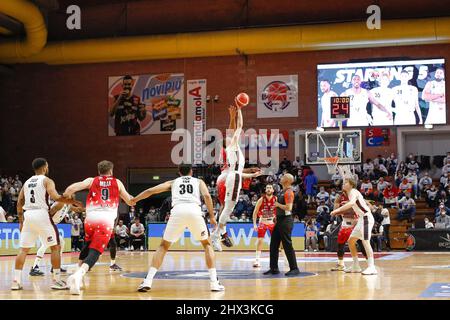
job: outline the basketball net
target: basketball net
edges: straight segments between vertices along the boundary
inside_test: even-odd
[[[354,173],[351,168],[350,165],[340,165],[342,166],[337,166],[337,170],[340,175],[341,176],[343,181],[347,179],[354,179]]]

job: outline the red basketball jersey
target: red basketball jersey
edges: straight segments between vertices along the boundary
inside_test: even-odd
[[[273,195],[271,199],[269,199],[265,194],[262,198],[262,202],[258,213],[258,217],[260,217],[260,219],[273,219],[276,215],[276,211],[275,202],[277,201],[277,197]]]
[[[117,212],[120,200],[120,196],[119,187],[116,178],[109,176],[96,176],[93,181],[90,188],[86,203],[86,219],[91,223],[100,222],[102,223],[113,224],[117,216]]]

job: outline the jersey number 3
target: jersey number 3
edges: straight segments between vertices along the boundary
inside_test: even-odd
[[[35,194],[34,190],[31,190],[30,192],[31,196],[30,201],[31,203],[35,203]]]
[[[181,184],[180,187],[180,194],[185,194],[186,192],[190,194],[194,193],[193,192],[193,186],[190,184],[184,185],[186,184]]]

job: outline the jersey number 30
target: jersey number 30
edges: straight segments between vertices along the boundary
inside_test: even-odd
[[[193,192],[193,186],[190,184],[186,184],[188,185],[181,184],[180,187],[180,194],[185,194],[186,192],[190,194],[194,193]]]

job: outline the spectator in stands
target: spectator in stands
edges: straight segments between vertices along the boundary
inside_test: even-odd
[[[404,178],[404,176],[401,172],[397,172],[396,176],[395,177],[395,184],[397,188],[398,188]]]
[[[118,224],[116,227],[115,232],[116,238],[116,242],[119,248],[125,249],[128,250],[129,246],[129,231],[123,220],[119,220]]]
[[[412,196],[415,198],[413,199],[417,199],[418,193],[418,183],[417,176],[415,171],[409,171],[407,176],[406,177],[411,187],[412,191]]]
[[[447,176],[447,175],[450,171],[450,157],[449,159],[448,157],[444,159],[445,163],[444,161],[445,165],[442,168],[442,175]]]
[[[300,191],[295,195],[294,203],[294,207],[293,209],[295,213],[298,217],[300,221],[303,221],[307,214],[307,205],[305,196],[302,190],[298,190]]]
[[[442,201],[436,209],[435,212],[435,217],[437,217],[442,213],[440,212],[445,212],[445,214],[450,215],[450,208],[447,208],[443,202]]]
[[[330,194],[329,199],[327,204],[330,209],[330,210],[334,210],[334,205],[335,199],[336,199],[338,195],[335,188],[332,188]]]
[[[400,183],[398,187],[399,191],[399,196],[402,197],[407,193],[411,194],[412,190],[411,184],[409,183],[407,177],[403,178],[401,183]]]
[[[12,223],[16,222],[16,221],[15,217],[9,214],[8,214],[6,218],[7,222],[8,223]]]
[[[434,227],[433,223],[429,221],[429,219],[428,218],[424,218],[424,222],[426,230],[427,229],[433,229]]]
[[[390,229],[390,214],[388,209],[383,207],[382,205],[378,205],[381,210],[381,214],[383,218],[381,224],[383,228],[383,238],[385,242],[386,246],[386,248],[389,252],[391,250],[390,243],[389,231]]]
[[[450,207],[450,198],[445,191],[446,190],[442,190],[438,195],[437,199],[438,203],[443,203],[446,207]]]
[[[377,178],[384,177],[388,175],[388,171],[384,164],[381,163],[377,165],[374,165],[374,177]]]
[[[330,215],[330,211],[329,207],[325,204],[325,201],[322,201],[319,206],[318,206],[316,211],[317,211],[316,221],[320,223],[325,229],[330,222],[331,217]]]
[[[379,155],[373,160],[374,166],[382,164],[384,165],[386,160],[381,156],[383,155]]]
[[[320,191],[321,192],[317,193],[316,198],[317,205],[321,204],[322,202],[327,203],[329,199],[329,193],[326,191],[325,190],[324,186],[320,187]]]
[[[317,177],[312,170],[310,170],[304,181],[306,189],[307,201],[308,205],[314,202],[314,198],[316,193],[318,183],[318,179]]]
[[[241,222],[250,222],[250,220],[247,214],[247,211],[244,211],[238,221]]]
[[[398,190],[392,183],[388,183],[387,187],[386,188],[383,192],[384,202],[385,207],[389,208],[394,206],[398,206]]]
[[[329,224],[328,225],[325,232],[323,236],[324,242],[324,247],[325,251],[330,251],[330,240],[332,235],[336,228],[339,228],[338,221],[337,219],[333,219],[333,221]],[[336,216],[336,218],[340,218],[340,216]]]
[[[306,233],[305,242],[305,251],[307,252],[311,249],[315,252],[319,251],[318,250],[318,236],[317,238],[318,229],[316,225],[314,224],[312,220],[309,220],[307,224],[305,232]]]
[[[436,208],[438,203],[437,200],[438,191],[434,184],[432,184],[428,190],[426,192],[426,201],[429,207],[434,208]]]
[[[367,159],[363,166],[363,171],[364,175],[365,175],[370,178],[368,179],[373,179],[374,177],[374,166],[373,162],[370,158],[368,159]]]
[[[444,184],[443,182],[443,189],[448,189],[450,185],[450,173],[449,171],[445,180],[443,180]]]
[[[404,161],[401,161],[398,165],[396,169],[396,176],[400,175],[398,174],[400,173],[403,178],[403,175],[405,175],[407,171],[407,167]]]
[[[209,185],[208,190],[210,194],[213,199],[217,197],[217,189],[215,183],[215,182],[216,181],[212,180]]]
[[[386,161],[388,172],[390,176],[394,176],[397,170],[397,164],[398,166],[397,159],[394,153],[390,153],[392,154],[386,159]]]
[[[158,220],[157,211],[154,206],[151,206],[146,216],[146,220],[147,224],[153,222],[157,222]]]
[[[361,194],[366,198],[374,200],[373,186],[369,179],[370,178],[365,178],[362,183],[360,189]]]
[[[407,219],[409,221],[407,222],[412,222],[415,216],[416,210],[416,204],[414,200],[409,192],[404,193],[406,194],[397,202],[401,205],[401,209],[398,211],[398,215],[397,218],[399,221]]]
[[[388,184],[388,182],[383,179],[385,178],[381,177],[380,177],[377,183],[377,190],[375,196],[376,194],[376,199],[381,202],[382,200],[383,202],[383,193],[386,188],[387,188]]]
[[[303,166],[304,163],[303,162],[300,158],[301,157],[296,157],[296,159],[294,160],[292,164],[293,168],[298,170],[298,169],[302,168],[300,167]]]
[[[409,163],[406,164],[406,166],[408,170],[408,171],[412,171],[416,173],[417,175],[419,172],[419,163],[417,162],[416,161],[414,157],[413,156],[413,160],[412,158]]]
[[[80,241],[81,231],[83,224],[82,220],[79,217],[78,213],[73,213],[71,218],[70,218],[69,222],[71,225],[71,234],[72,250],[75,251],[81,251],[81,246]]]
[[[144,250],[145,238],[145,228],[140,222],[140,218],[136,217],[133,224],[131,225],[130,230],[130,242],[132,246],[132,248],[136,251],[140,247],[141,252],[142,251]]]
[[[438,217],[437,217],[435,221],[436,221],[435,228],[441,227],[446,229],[450,228],[450,218],[446,213],[446,211],[444,207],[443,210],[442,208]]]
[[[425,171],[423,176],[420,178],[419,183],[419,190],[420,194],[422,194],[426,193],[429,188],[431,187],[432,183],[432,179],[429,175],[427,171]]]
[[[384,231],[383,232],[383,227],[380,223],[376,222],[375,222],[372,229],[372,236],[370,240],[372,248],[375,250],[373,251],[381,252],[382,246],[383,235]]]
[[[290,170],[292,166],[292,164],[290,160],[289,161],[285,155],[283,159],[280,163],[280,168],[279,172],[282,172],[284,170]]]

